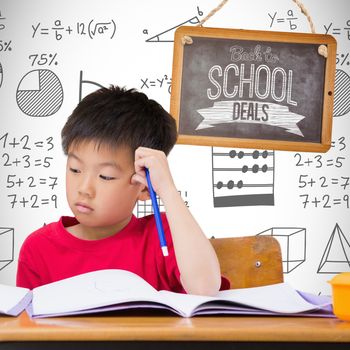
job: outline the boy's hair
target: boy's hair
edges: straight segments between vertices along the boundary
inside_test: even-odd
[[[118,146],[129,146],[133,152],[140,146],[161,150],[166,154],[170,152],[177,140],[176,124],[174,118],[167,112],[155,101],[150,99],[144,94],[132,89],[126,90],[126,89],[111,85],[109,88],[102,88],[86,96],[77,106],[69,117],[62,130],[62,145],[64,153],[67,154],[70,146],[86,141],[94,141],[99,145],[103,144],[108,145],[114,148]]]

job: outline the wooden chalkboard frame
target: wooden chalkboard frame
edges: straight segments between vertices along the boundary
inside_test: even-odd
[[[208,28],[200,27],[182,26],[175,31],[174,47],[170,112],[176,120],[179,134],[178,139],[178,144],[187,144],[213,146],[246,148],[280,150],[294,151],[325,152],[330,148],[331,142],[333,106],[336,59],[336,40],[330,35],[265,31],[227,29],[221,28]],[[322,115],[320,117],[321,129],[319,142],[292,141],[275,139],[244,138],[236,137],[207,136],[191,134],[182,134],[179,130],[181,104],[184,103],[182,99],[182,84],[184,63],[184,52],[186,43],[183,40],[188,37],[194,41],[198,38],[231,39],[253,41],[278,43],[307,44],[314,44],[325,45],[328,51],[328,55],[325,61]]]

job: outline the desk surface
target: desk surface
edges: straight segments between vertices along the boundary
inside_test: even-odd
[[[222,316],[185,318],[174,316],[119,316],[113,315],[77,317],[68,317],[37,319],[30,319],[25,312],[18,317],[0,317],[0,341],[88,341],[92,340],[97,341],[121,340],[126,341],[142,340],[147,341],[172,341],[176,340],[197,341],[241,341],[318,342],[350,342],[350,322],[344,322],[337,319],[297,317],[282,317]]]

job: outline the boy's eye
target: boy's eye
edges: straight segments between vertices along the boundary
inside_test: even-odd
[[[112,177],[103,175],[99,175],[100,178],[107,181],[114,180],[115,178],[116,177]]]
[[[80,173],[80,171],[78,169],[74,168],[69,168],[69,170],[73,173]]]

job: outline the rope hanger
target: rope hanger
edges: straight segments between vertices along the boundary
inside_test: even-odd
[[[304,5],[300,0],[292,0],[299,8],[301,11],[303,15],[305,15],[308,21],[312,34],[315,34],[315,27],[310,14]],[[203,26],[204,23],[212,17],[219,11],[221,10],[228,1],[229,0],[224,0],[220,2],[218,6],[211,10],[206,17],[201,20],[197,25],[198,26]],[[328,54],[326,45],[320,45],[318,49],[318,53],[322,56],[326,58],[327,58]],[[188,44],[192,44],[193,42],[192,38],[189,36],[184,36],[182,39],[182,43],[183,45]]]

